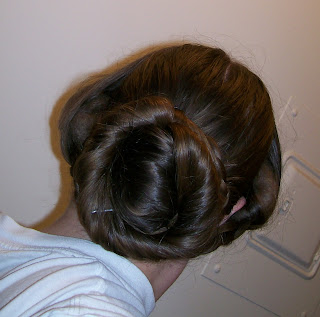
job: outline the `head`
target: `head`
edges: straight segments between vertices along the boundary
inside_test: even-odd
[[[281,155],[271,102],[267,89],[259,78],[244,66],[230,58],[223,50],[199,45],[187,44],[159,49],[138,59],[125,67],[108,75],[98,75],[85,81],[67,102],[61,115],[60,124],[62,153],[71,167],[71,174],[74,180],[75,196],[79,218],[91,239],[106,249],[131,259],[155,261],[166,259],[189,259],[213,251],[222,245],[227,245],[247,230],[259,228],[267,222],[274,209],[278,195],[281,173]]]

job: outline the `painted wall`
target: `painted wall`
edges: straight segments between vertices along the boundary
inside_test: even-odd
[[[245,0],[241,1],[183,0],[170,1],[124,0],[115,1],[101,0],[57,0],[53,1],[31,0],[2,0],[0,4],[0,145],[1,152],[0,177],[0,209],[25,225],[51,221],[61,213],[67,204],[70,191],[70,180],[67,166],[62,160],[59,152],[56,125],[62,94],[71,82],[86,74],[104,67],[139,49],[157,43],[171,41],[192,41],[221,46],[261,75],[271,91],[285,149],[298,151],[311,165],[315,171],[319,171],[320,153],[318,124],[320,116],[319,104],[320,42],[320,2],[316,0],[296,1]],[[209,283],[210,270],[201,275],[215,258],[205,258],[192,264],[169,294],[161,300],[153,316],[271,316],[279,314],[286,315],[286,310],[268,310],[250,302],[250,295],[235,295],[225,287],[221,287],[214,281]],[[304,114],[294,119],[292,110]],[[236,250],[234,259],[239,259]],[[317,283],[314,287],[320,294]],[[257,262],[258,255],[252,255]],[[302,308],[296,315],[304,312]],[[308,307],[315,306],[313,301]]]

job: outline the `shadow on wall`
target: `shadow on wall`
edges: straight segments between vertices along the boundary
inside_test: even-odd
[[[99,78],[104,77],[122,68],[138,58],[154,51],[165,47],[184,44],[184,41],[176,41],[174,42],[165,42],[152,45],[137,51],[130,55],[115,62],[106,68],[97,72],[86,74],[74,80],[58,99],[54,106],[49,120],[50,134],[50,140],[52,151],[59,162],[60,178],[60,187],[58,200],[54,208],[45,218],[31,226],[32,228],[40,231],[55,222],[64,212],[69,204],[73,194],[73,181],[70,172],[70,167],[63,157],[60,148],[60,137],[58,127],[59,120],[61,111],[66,103],[73,94],[83,86],[84,82],[90,79],[90,81],[94,81]],[[195,41],[194,44],[198,44]]]

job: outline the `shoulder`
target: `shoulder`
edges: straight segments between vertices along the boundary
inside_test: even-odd
[[[131,286],[130,278],[135,268],[129,261],[103,249],[96,245],[85,240],[52,236],[19,226],[10,217],[0,218],[0,291],[2,295],[0,301],[0,313],[7,316],[24,314],[31,315],[45,315],[50,313],[50,316],[60,315],[85,316],[145,316],[150,313],[154,306],[154,302],[149,292],[149,302],[146,306],[141,290],[143,286],[149,289],[142,277],[137,286]]]

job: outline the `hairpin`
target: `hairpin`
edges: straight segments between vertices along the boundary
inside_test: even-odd
[[[112,209],[105,209],[101,211],[97,210],[95,210],[91,211],[91,214],[94,214],[100,212],[111,212],[114,210]]]
[[[170,220],[167,226],[159,228],[159,229],[151,233],[151,235],[154,235],[162,233],[167,231],[172,228],[175,224],[178,218],[178,213],[176,213],[174,217]]]

